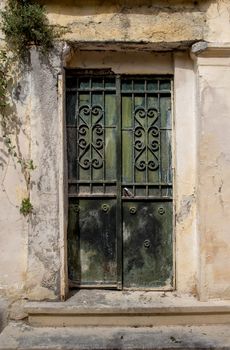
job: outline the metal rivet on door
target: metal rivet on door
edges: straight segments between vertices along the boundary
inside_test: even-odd
[[[159,207],[158,209],[158,213],[161,215],[163,215],[165,213],[165,209],[163,207]]]
[[[108,212],[110,208],[111,207],[107,204],[102,204],[101,208],[104,212]]]
[[[150,248],[151,244],[150,239],[149,241],[148,239],[144,241],[144,247],[146,248]]]
[[[130,207],[129,211],[130,211],[131,214],[135,214],[137,210],[136,207]]]

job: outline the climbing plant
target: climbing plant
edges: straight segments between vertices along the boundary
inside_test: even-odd
[[[60,34],[60,28],[56,26],[50,26],[47,18],[44,7],[31,0],[8,0],[6,7],[1,13],[2,19],[2,31],[4,32],[6,41],[10,47],[20,58],[24,57],[29,46],[36,45],[43,53],[52,48],[54,41]]]
[[[48,54],[54,43],[54,40],[59,37],[63,32],[62,28],[49,25],[44,7],[32,0],[7,0],[5,8],[0,12],[0,16],[1,29],[5,36],[5,43],[4,48],[0,49],[0,120],[3,142],[10,156],[20,165],[22,173],[24,177],[27,191],[27,196],[23,198],[20,207],[20,213],[25,216],[30,215],[33,211],[33,206],[30,200],[30,184],[31,172],[36,168],[32,159],[25,159],[22,155],[16,140],[20,130],[20,122],[17,115],[12,107],[13,102],[10,91],[14,82],[12,81],[13,71],[20,70],[20,65],[29,63],[26,59],[28,57],[29,49],[34,44],[42,54]]]
[[[20,212],[25,216],[32,213],[33,207],[31,203],[25,207],[25,203],[30,202],[29,194],[30,186],[30,175],[31,171],[35,169],[35,167],[32,159],[25,159],[22,155],[20,151],[19,147],[16,141],[18,135],[20,131],[20,123],[14,110],[12,106],[12,100],[11,96],[10,91],[12,84],[12,67],[16,68],[15,67],[15,63],[12,55],[8,56],[6,50],[2,49],[0,51],[0,119],[2,135],[2,139],[6,149],[8,153],[14,160],[14,161],[20,165],[21,169],[25,182],[28,196],[22,199],[20,208]]]

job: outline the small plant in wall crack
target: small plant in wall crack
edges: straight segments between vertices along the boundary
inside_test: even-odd
[[[28,216],[28,215],[33,213],[33,206],[30,201],[30,198],[28,197],[26,198],[24,198],[21,203],[20,209],[20,213],[24,216]]]

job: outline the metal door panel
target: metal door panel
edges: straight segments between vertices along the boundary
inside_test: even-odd
[[[117,269],[116,244],[117,240],[116,233],[116,200],[94,199],[81,199],[79,200],[72,200],[69,206],[69,228],[68,232],[69,236],[69,276],[76,286],[93,286],[97,285],[108,286],[116,286],[117,280]]]
[[[172,288],[173,269],[172,258],[172,202],[162,202],[134,201],[128,201],[123,204],[123,286],[126,288],[142,288],[146,289],[163,287],[168,289]]]
[[[156,79],[152,77],[140,78],[125,77],[121,83],[122,88],[121,95],[122,143],[122,189],[123,223],[123,287],[128,288],[142,288],[147,289],[158,288],[171,289],[173,284],[172,233],[172,193],[171,148],[171,79]]]

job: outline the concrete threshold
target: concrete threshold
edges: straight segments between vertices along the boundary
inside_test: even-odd
[[[230,325],[188,326],[165,326],[150,328],[145,328],[117,327],[113,328],[107,327],[97,327],[73,328],[69,327],[65,328],[35,328],[20,322],[11,322],[4,330],[0,336],[0,350],[74,350],[110,350],[115,349],[120,350],[135,350],[144,349],[148,350],[193,349],[199,350],[208,349],[212,349],[225,350],[230,349]]]
[[[215,324],[230,324],[230,301],[219,301],[199,302],[195,298],[188,296],[180,296],[170,293],[138,292],[88,291],[80,291],[65,302],[30,302],[25,306],[25,310],[28,314],[28,318],[29,324],[33,326],[58,327],[78,327],[89,326],[93,327],[97,326],[104,327],[148,327],[170,325],[192,325]]]

